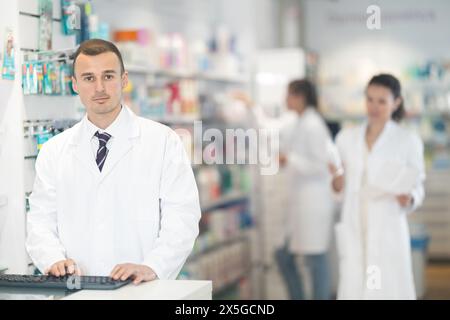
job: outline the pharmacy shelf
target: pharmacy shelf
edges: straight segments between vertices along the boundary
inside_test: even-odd
[[[324,114],[324,118],[329,121],[363,121],[367,119],[367,114]],[[442,111],[442,112],[433,111],[424,112],[419,114],[410,114],[405,117],[405,121],[414,120],[419,120],[425,118],[437,118],[441,119],[450,117],[450,113]]]
[[[247,76],[242,75],[238,76],[229,76],[225,75],[225,76],[220,75],[208,74],[198,74],[195,76],[201,80],[219,82],[224,82],[242,84],[248,83],[251,79]]]
[[[228,247],[236,243],[241,242],[246,242],[248,238],[245,235],[241,234],[239,235],[231,238],[221,242],[214,244],[209,247],[204,249],[189,256],[189,257],[186,261],[186,263],[190,263],[195,262],[201,257],[211,253],[212,252],[223,249],[223,248]]]
[[[204,213],[219,209],[236,205],[240,204],[249,200],[249,196],[247,193],[237,192],[232,192],[234,193],[227,194],[223,196],[216,200],[211,201],[202,205],[202,212]]]
[[[242,231],[238,234],[226,240],[217,242],[217,243],[210,246],[200,251],[196,252],[189,256],[189,257],[185,263],[194,262],[199,258],[204,255],[206,255],[215,251],[220,250],[224,248],[232,245],[239,242],[244,242],[248,240],[248,236],[246,232],[246,230],[240,230]]]
[[[406,84],[403,87],[404,91],[411,91],[425,88],[425,89],[446,90],[450,88],[450,83],[448,80],[430,79],[422,79],[424,80],[419,80],[411,81]]]
[[[249,277],[251,273],[251,269],[247,269],[240,274],[235,278],[229,281],[225,284],[217,288],[213,288],[213,294],[215,298],[219,297],[223,295],[229,291],[234,289],[239,283],[242,279]]]
[[[193,265],[202,266],[203,264],[202,258],[205,258],[211,255],[211,257],[215,254],[221,251],[226,251],[228,247],[234,246],[239,243],[243,244],[248,243],[249,238],[247,232],[250,229],[246,229],[241,231],[239,235],[211,246],[205,250],[195,253],[191,256],[190,256],[186,262],[186,265]],[[241,270],[233,270],[237,272],[228,273],[228,278],[221,282],[218,287],[213,287],[213,295],[219,296],[225,293],[238,285],[241,279],[251,276],[252,267],[253,268],[250,260],[250,256],[246,255],[244,256],[249,258],[248,265],[242,266]]]
[[[366,115],[364,114],[346,114],[348,115],[343,114],[339,114],[335,115],[331,114],[327,115],[328,114],[324,114],[324,116],[325,120],[330,121],[361,121],[366,119]]]
[[[132,74],[138,74],[151,75],[159,77],[163,77],[181,79],[192,79],[206,81],[224,83],[229,83],[244,84],[250,82],[250,77],[242,75],[234,76],[203,73],[185,72],[180,71],[162,70],[156,70],[149,67],[132,65],[128,65],[126,68],[127,71]]]
[[[138,73],[145,74],[151,74],[152,72],[152,68],[144,66],[134,65],[126,64],[125,62],[126,67],[125,68],[129,73],[140,74]]]
[[[177,116],[167,115],[169,116],[164,116],[160,117],[156,116],[145,116],[145,118],[158,122],[165,124],[180,125],[192,124],[196,121],[200,121],[201,120],[200,116],[196,115],[183,115]]]

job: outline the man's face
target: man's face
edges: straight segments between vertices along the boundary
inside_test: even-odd
[[[73,83],[73,90],[78,93],[83,104],[87,109],[88,114],[92,113],[100,115],[110,113],[121,105],[122,91],[126,86],[128,82],[128,76],[126,72],[121,76],[121,71],[120,62],[117,56],[112,52],[106,52],[95,56],[91,56],[80,54],[77,58],[74,72]]]

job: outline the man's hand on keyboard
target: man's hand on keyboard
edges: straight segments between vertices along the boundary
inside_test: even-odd
[[[110,275],[114,280],[120,280],[124,281],[131,277],[134,284],[138,284],[142,282],[155,280],[157,277],[155,272],[149,267],[144,265],[140,265],[136,264],[127,263],[125,264],[120,264],[115,266]]]
[[[57,276],[57,277],[62,276],[74,274],[77,275],[81,275],[81,272],[76,263],[71,259],[67,259],[54,263],[46,272],[46,274]]]

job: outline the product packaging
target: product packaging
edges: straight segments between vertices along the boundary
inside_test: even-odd
[[[61,88],[60,89],[60,94],[63,95],[73,95],[74,93],[72,87],[72,79],[71,77],[72,75],[70,66],[64,63],[61,63],[59,69],[60,69],[59,76]]]
[[[61,0],[61,4],[62,28],[63,34],[68,35],[75,35],[76,31],[80,29],[80,8],[76,5],[74,0]]]
[[[79,6],[80,14],[80,32],[77,33],[77,44],[79,44],[84,41],[89,39],[89,17],[92,13],[92,7],[90,2],[85,2],[87,3],[77,3],[78,8]]]
[[[3,59],[2,72],[2,78],[9,80],[14,80],[15,76],[15,58],[14,37],[12,29],[7,28],[5,34],[5,39]]]
[[[35,62],[34,65],[37,81],[37,94],[42,94],[43,92],[43,64],[40,62]]]
[[[37,146],[37,151],[39,152],[41,149],[43,144],[49,140],[52,136],[52,135],[49,131],[45,130],[47,131],[43,131],[36,134]]]
[[[23,94],[25,95],[29,95],[30,93],[30,75],[29,70],[30,72],[29,66],[29,62],[26,62],[22,64],[22,82]]]
[[[37,94],[38,92],[38,79],[36,66],[36,62],[31,61],[27,63],[28,67],[27,75],[28,77],[29,91],[30,94]]]
[[[52,36],[53,14],[53,4],[52,0],[39,0],[39,12],[40,16],[39,21],[39,51],[46,51],[51,50],[52,46]]]

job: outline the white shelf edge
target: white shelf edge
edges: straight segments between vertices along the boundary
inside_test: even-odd
[[[227,239],[219,241],[211,245],[204,249],[197,252],[193,252],[187,259],[186,263],[195,263],[198,258],[202,256],[207,255],[213,252],[223,249],[240,242],[244,242],[249,240],[249,231],[253,228],[241,229],[236,235],[235,235]]]
[[[195,122],[193,121],[201,121],[201,118],[198,116],[165,116],[161,117],[143,116],[143,117],[157,122],[175,124],[191,124]]]
[[[230,192],[232,193],[228,194],[222,196],[215,200],[209,201],[207,203],[201,204],[202,211],[210,211],[214,209],[212,208],[219,207],[225,205],[230,202],[236,201],[245,198],[249,198],[249,194],[244,192]]]
[[[250,83],[250,76],[244,75],[228,76],[230,75],[218,75],[206,73],[181,72],[166,70],[156,70],[149,67],[134,65],[128,65],[125,70],[131,73],[139,73],[152,75],[166,77],[183,78],[190,79],[188,78],[217,82],[243,83]]]

